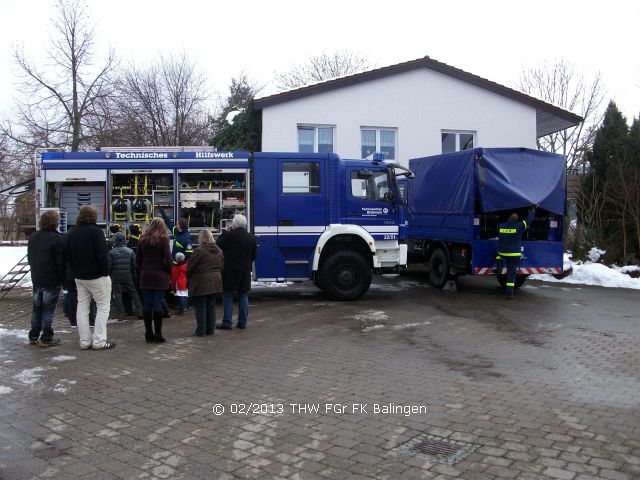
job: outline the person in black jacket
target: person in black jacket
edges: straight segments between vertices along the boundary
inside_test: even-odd
[[[257,247],[254,236],[247,231],[247,221],[245,215],[234,215],[231,229],[225,229],[218,239],[217,243],[224,253],[224,267],[222,272],[223,288],[223,323],[216,328],[228,330],[232,328],[233,304],[233,294],[237,291],[239,298],[239,310],[237,327],[241,329],[246,328],[248,319],[248,295],[251,285],[252,262],[255,260]]]
[[[517,213],[512,213],[507,222],[500,224],[498,230],[497,257],[497,273],[501,275],[505,264],[506,266],[506,280],[505,287],[506,299],[510,300],[514,298],[515,281],[517,273],[517,269],[521,258],[521,242],[523,233],[528,229],[535,215],[536,207],[535,205],[530,208],[527,219],[519,222]]]
[[[52,324],[61,286],[64,280],[65,268],[63,245],[60,233],[57,230],[59,222],[59,214],[54,211],[47,211],[40,216],[40,229],[31,235],[28,242],[28,259],[33,287],[33,301],[31,327],[28,336],[30,344],[45,347],[57,345],[61,342],[55,338]]]
[[[96,225],[97,219],[97,209],[89,205],[83,205],[80,209],[76,221],[76,226],[71,229],[67,235],[65,248],[68,261],[73,271],[78,295],[77,322],[81,349],[110,349],[115,347],[115,343],[107,340],[107,322],[109,314],[111,294],[111,280],[108,273],[108,247],[102,230]],[[97,310],[93,335],[91,333],[89,325],[89,314],[91,297],[95,300]]]
[[[142,320],[142,304],[136,288],[136,256],[132,249],[125,246],[126,242],[125,234],[122,232],[117,232],[112,236],[113,248],[109,251],[108,258],[108,271],[111,278],[115,310],[116,315],[121,316],[125,313],[125,306],[123,300],[123,293],[126,292],[131,298],[136,310],[138,317]]]

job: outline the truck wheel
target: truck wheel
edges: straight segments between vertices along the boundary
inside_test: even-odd
[[[337,300],[354,300],[363,296],[367,291],[371,283],[372,277],[372,272],[370,267],[365,258],[357,252],[352,251],[334,252],[325,262],[323,262],[320,272],[320,288],[331,298]]]
[[[514,288],[518,288],[522,286],[525,282],[528,277],[528,275],[516,275],[516,278],[514,284]],[[506,275],[504,274],[497,274],[497,279],[500,285],[504,288],[506,285]]]
[[[433,287],[438,288],[443,288],[446,283],[450,278],[449,269],[449,261],[446,252],[441,248],[436,248],[432,253],[429,259],[429,280]]]

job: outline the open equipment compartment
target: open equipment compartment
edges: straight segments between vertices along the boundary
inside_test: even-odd
[[[132,223],[139,224],[143,230],[154,216],[159,216],[158,207],[163,208],[169,218],[173,219],[174,206],[173,197],[173,169],[115,169],[110,171],[110,190],[111,196],[109,220],[111,224],[116,223],[122,226],[127,226]]]
[[[84,152],[43,152],[36,160],[36,216],[42,208],[58,208],[66,212],[68,225],[73,226],[81,206],[87,204],[98,208],[98,224],[106,229],[115,224],[127,233],[131,224],[138,224],[142,232],[153,218],[160,216],[160,208],[172,224],[182,217],[187,219],[191,230],[195,233],[206,227],[218,235],[237,213],[245,214],[249,220],[249,152],[218,152],[210,147],[109,147],[100,151]]]
[[[187,219],[191,231],[198,231],[206,227],[215,233],[219,233],[228,226],[234,215],[239,213],[246,214],[247,182],[247,169],[202,169],[179,169],[177,174],[178,194],[177,217]]]

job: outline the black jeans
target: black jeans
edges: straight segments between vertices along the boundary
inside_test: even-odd
[[[205,335],[213,335],[215,322],[215,306],[216,294],[211,294],[209,295],[204,295],[191,297],[191,302],[194,308],[197,324],[195,334],[199,336]]]

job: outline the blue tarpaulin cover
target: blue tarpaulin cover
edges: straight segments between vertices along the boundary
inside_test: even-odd
[[[474,196],[478,197],[481,213],[521,208],[537,204],[540,208],[564,216],[565,208],[565,158],[560,155],[523,148],[477,148],[459,152],[410,160],[410,167],[416,176],[409,184],[409,211],[415,215],[432,213],[453,214],[474,213]]]

